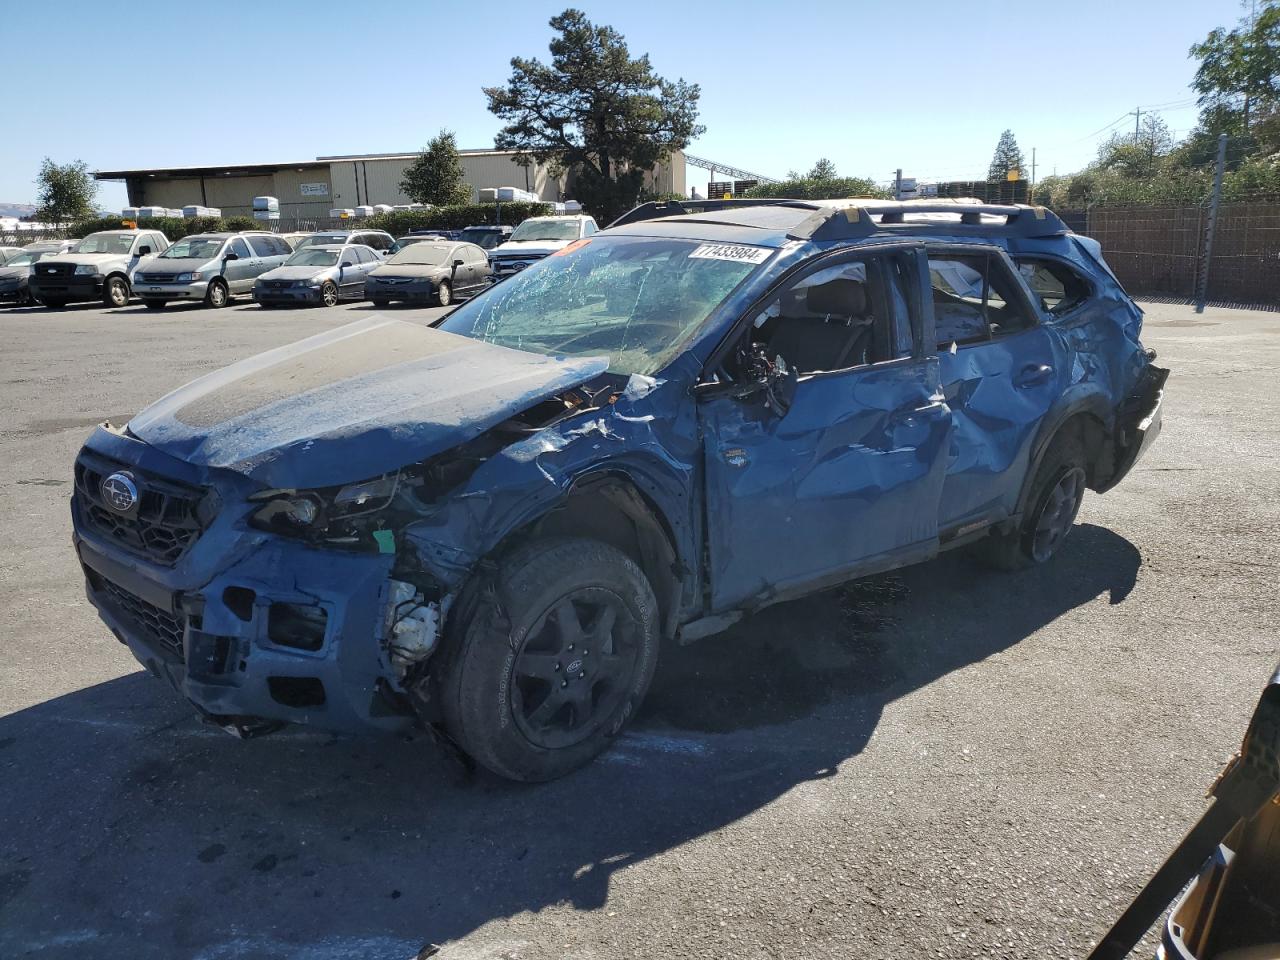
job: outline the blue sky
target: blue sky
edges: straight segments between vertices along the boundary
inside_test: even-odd
[[[1237,0],[1063,0],[1057,3],[920,0],[915,3],[825,0],[789,4],[748,1],[710,5],[652,0],[630,3],[578,1],[591,17],[623,31],[634,54],[648,52],[658,73],[700,83],[706,134],[690,147],[692,153],[775,177],[827,156],[841,173],[887,180],[896,166],[922,179],[982,178],[1001,130],[1011,127],[1028,157],[1036,146],[1039,176],[1076,169],[1092,159],[1102,128],[1137,106],[1157,109],[1180,135],[1195,123],[1187,48],[1216,26],[1233,24],[1244,13]],[[512,55],[548,57],[549,19],[569,0],[471,3],[388,0],[219,0],[215,3],[65,0],[56,4],[5,3],[0,49],[10,86],[10,120],[0,142],[0,201],[31,201],[40,158],[84,159],[92,168],[291,161],[320,155],[415,150],[443,126],[455,130],[461,147],[490,147],[499,124],[486,110],[481,87],[504,82]],[[108,184],[99,197],[102,207],[119,209],[125,202],[123,185]],[[53,20],[77,27],[57,34],[56,54],[47,41]],[[706,173],[690,168],[689,183],[705,190]]]

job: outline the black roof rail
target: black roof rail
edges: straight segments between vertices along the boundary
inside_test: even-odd
[[[823,201],[760,198],[756,199],[655,201],[639,205],[612,222],[611,227],[661,218],[712,212],[736,207],[779,206],[814,211],[787,232],[790,239],[823,241],[862,239],[876,234],[881,228],[920,225],[906,221],[907,216],[921,214],[959,214],[959,225],[952,221],[938,221],[938,227],[980,227],[993,234],[1032,237],[1057,236],[1073,232],[1060,218],[1046,207],[1021,204],[994,204],[939,200],[892,201],[857,198],[849,200]],[[1004,223],[988,221],[989,217],[1004,217]]]

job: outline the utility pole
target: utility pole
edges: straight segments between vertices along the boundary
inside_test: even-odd
[[[1030,189],[1032,194],[1034,194],[1036,179],[1036,147],[1033,146],[1032,150],[1031,173],[1031,178]]]
[[[894,196],[895,200],[899,201],[903,198],[901,197],[902,187],[902,168],[897,168],[895,172],[895,183]]]
[[[1227,141],[1227,133],[1219,135],[1213,192],[1211,198],[1204,240],[1204,249],[1197,294],[1195,312],[1202,314],[1207,297],[1210,263],[1216,222],[1221,193]]]
[[[1129,113],[1135,116],[1135,143],[1136,143],[1140,132],[1139,127],[1140,116],[1143,112],[1140,107],[1139,107]]]

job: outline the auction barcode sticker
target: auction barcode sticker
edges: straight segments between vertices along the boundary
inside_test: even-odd
[[[723,244],[702,244],[694,252],[690,254],[690,258],[713,259],[759,264],[768,258],[774,251],[769,248],[743,245]]]

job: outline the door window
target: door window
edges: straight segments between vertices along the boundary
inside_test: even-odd
[[[269,257],[277,255],[275,250],[273,238],[261,236],[249,237],[248,241],[253,250],[254,254],[259,257]]]
[[[1045,311],[1056,316],[1067,313],[1082,303],[1092,294],[1092,286],[1074,270],[1065,264],[1049,260],[1019,259],[1017,263],[1020,274]]]
[[[1003,259],[996,253],[961,254],[930,252],[929,263],[938,345],[941,350],[957,345],[987,342],[993,338],[1018,332],[1032,325],[1034,321],[1014,277],[1007,268]]]
[[[885,256],[826,265],[797,279],[761,309],[752,321],[751,342],[762,346],[767,358],[803,374],[852,368],[912,355],[911,326],[899,257]]]
[[[236,236],[231,243],[231,252],[235,253],[241,260],[251,258],[251,254],[248,246],[242,238]]]

